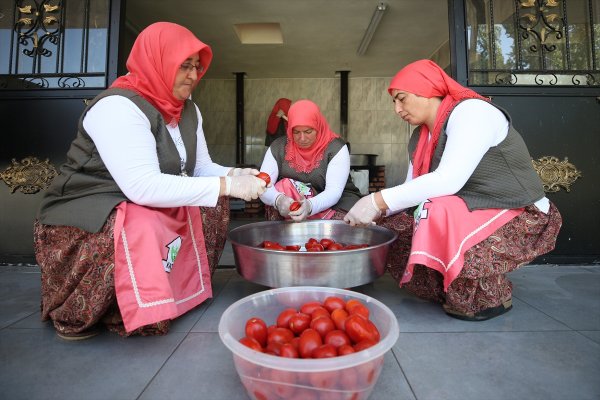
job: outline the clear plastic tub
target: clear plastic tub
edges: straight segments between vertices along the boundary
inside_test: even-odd
[[[257,400],[327,400],[363,400],[368,398],[382,370],[384,354],[394,345],[399,335],[399,330],[396,317],[384,304],[375,299],[357,292],[336,288],[300,286],[268,290],[248,296],[232,304],[222,315],[218,329],[221,340],[232,352],[237,372],[250,397]],[[380,342],[374,346],[350,355],[320,359],[294,359],[275,356],[255,351],[238,342],[244,335],[245,322],[252,317],[259,317],[269,325],[274,323],[280,312],[289,307],[298,308],[303,304],[310,301],[322,301],[329,296],[337,296],[347,301],[352,298],[360,300],[370,309],[370,319],[376,324],[381,336]]]

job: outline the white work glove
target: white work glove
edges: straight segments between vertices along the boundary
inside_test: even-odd
[[[275,202],[275,207],[281,216],[285,218],[290,214],[290,206],[294,201],[293,199],[289,197],[284,194],[279,194]]]
[[[377,206],[375,202],[374,193],[361,198],[348,212],[344,218],[344,221],[352,226],[366,226],[375,224],[374,220],[375,220],[381,216],[381,210]]]
[[[254,175],[255,176],[259,174],[258,170],[254,168],[232,168],[227,175],[231,176]]]
[[[301,207],[298,210],[289,212],[289,214],[290,218],[296,222],[300,222],[305,220],[311,215],[312,209],[312,204],[308,199],[304,199],[301,203]]]
[[[259,198],[257,197],[266,191],[266,182],[263,180],[252,175],[242,175],[238,176],[226,176],[226,190],[225,195],[242,199],[248,201]]]

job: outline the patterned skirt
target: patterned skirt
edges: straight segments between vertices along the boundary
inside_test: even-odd
[[[512,284],[508,279],[506,274],[532,261],[538,257],[553,250],[562,222],[561,214],[551,202],[550,211],[546,215],[534,206],[527,206],[524,212],[500,228],[486,239],[466,251],[463,269],[457,277],[449,286],[446,293],[443,289],[442,274],[423,265],[415,265],[412,279],[402,286],[419,297],[441,303],[454,310],[466,314],[476,313],[497,306],[512,298]],[[399,283],[402,278],[410,252],[414,220],[412,216],[406,213],[400,213],[378,221],[378,225],[386,227],[397,232],[399,236],[390,249],[387,268],[392,277]]]
[[[114,224],[117,211],[112,211],[100,232],[91,233],[75,227],[42,225],[37,220],[34,225],[34,244],[37,262],[41,270],[41,313],[42,320],[52,320],[55,328],[59,333],[68,335],[83,332],[102,322],[110,330],[118,333],[123,336],[140,335],[164,335],[169,331],[170,321],[164,321],[138,328],[134,331],[127,333],[124,328],[117,303],[114,282]],[[210,270],[214,273],[225,245],[229,221],[229,198],[221,197],[215,207],[200,207],[203,219],[203,230]]]

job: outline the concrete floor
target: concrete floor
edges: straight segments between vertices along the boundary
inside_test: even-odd
[[[512,311],[498,318],[483,322],[466,322],[447,317],[439,305],[423,301],[398,288],[388,275],[357,289],[385,303],[397,316],[401,335],[391,351],[386,354],[382,373],[369,399],[374,400],[401,399],[434,400],[443,399],[478,400],[509,399],[569,400],[600,399],[600,266],[566,266],[530,265],[513,272],[510,277],[514,285]],[[236,300],[267,288],[245,281],[233,268],[221,268],[215,274],[213,282],[213,298],[175,321],[169,334],[162,337],[134,337],[125,339],[107,332],[87,341],[67,342],[57,337],[50,323],[40,322],[40,274],[37,266],[0,266],[0,399],[123,399],[207,399],[214,400],[249,399],[235,370],[231,354],[219,339],[217,328],[222,312]],[[220,265],[234,265],[231,248],[228,243]]]

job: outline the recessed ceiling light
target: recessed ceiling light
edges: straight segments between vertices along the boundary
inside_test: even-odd
[[[234,24],[234,29],[239,39],[242,44],[283,44],[283,37],[279,23],[245,23],[243,24]]]

